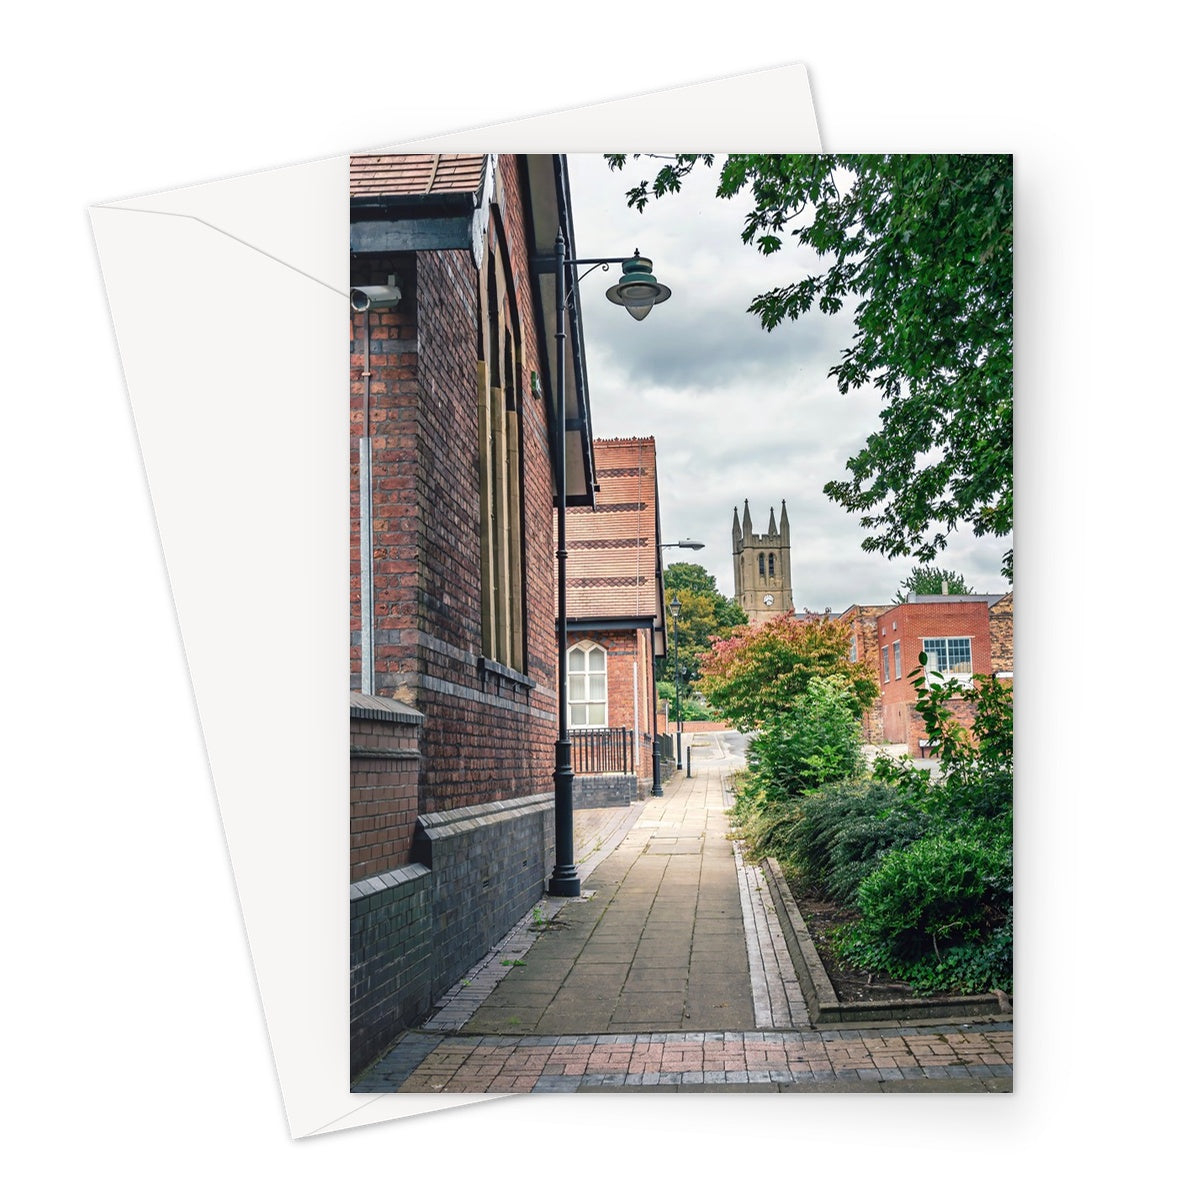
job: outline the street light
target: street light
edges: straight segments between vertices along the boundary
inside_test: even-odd
[[[680,702],[680,676],[678,634],[678,619],[682,606],[681,601],[677,597],[670,603],[673,619],[675,662],[676,732],[676,770],[682,770],[682,753],[681,746],[682,726]]]
[[[554,789],[555,797],[555,867],[546,887],[549,895],[568,898],[581,896],[581,884],[574,858],[573,816],[573,774],[568,726],[568,700],[566,498],[566,386],[565,317],[567,301],[566,268],[587,265],[589,270],[620,262],[623,273],[620,281],[606,291],[607,299],[625,308],[635,320],[642,321],[654,306],[669,299],[672,290],[658,282],[652,273],[652,261],[642,258],[636,248],[632,258],[567,259],[564,234],[560,228],[555,240],[554,266],[556,286],[556,365],[558,460],[557,496],[558,622],[558,738],[555,751]]]
[[[657,727],[657,692],[653,709],[653,784],[651,794],[656,797],[663,796],[661,777],[661,758]],[[675,547],[693,550],[699,550],[704,548],[704,544],[689,538],[675,543],[657,543],[657,549]]]

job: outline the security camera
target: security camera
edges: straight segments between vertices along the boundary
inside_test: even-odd
[[[356,312],[362,312],[396,308],[401,300],[400,288],[392,285],[370,285],[350,289],[350,301],[352,309]]]

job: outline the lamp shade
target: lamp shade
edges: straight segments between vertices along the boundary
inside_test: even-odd
[[[622,262],[622,276],[619,282],[607,290],[606,295],[611,302],[624,307],[635,320],[643,320],[655,304],[662,303],[670,297],[671,290],[657,281],[652,272],[652,261],[641,257],[635,249],[635,256]]]

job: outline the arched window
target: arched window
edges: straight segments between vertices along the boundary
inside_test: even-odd
[[[592,641],[583,641],[573,646],[568,652],[568,723],[571,728],[607,728],[607,684],[606,651]]]
[[[765,557],[763,553],[760,553],[758,557],[758,568],[760,577],[765,575]]]
[[[774,578],[775,574],[775,555],[771,553],[768,560],[769,566],[769,570],[768,572],[770,577]]]

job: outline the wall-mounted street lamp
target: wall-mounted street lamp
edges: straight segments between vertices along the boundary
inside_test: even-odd
[[[566,267],[588,266],[592,270],[620,262],[623,273],[620,281],[606,291],[607,299],[625,308],[635,320],[642,321],[656,304],[667,301],[672,291],[653,277],[651,260],[642,258],[636,248],[632,258],[567,258],[565,240],[561,228],[555,240],[554,266],[556,285],[556,384],[558,452],[557,506],[558,612],[558,739],[556,743],[554,779],[555,807],[555,865],[546,889],[551,896],[578,897],[582,891],[574,856],[573,817],[573,774],[568,726],[568,695],[566,501],[567,478],[566,459],[566,382],[565,317],[567,302]]]
[[[657,692],[653,708],[653,778],[652,795],[658,797],[663,795],[661,779],[661,758],[657,725]],[[657,543],[657,549],[676,547],[691,550],[699,550],[704,548],[704,544],[689,538],[675,543]]]

